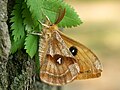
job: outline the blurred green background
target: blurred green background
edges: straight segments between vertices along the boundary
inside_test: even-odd
[[[94,79],[84,80],[75,81],[69,84],[62,87],[62,90],[120,90],[120,0],[63,0],[65,1],[73,7],[74,7],[76,12],[78,13],[80,17],[83,22],[80,26],[67,29],[66,27],[63,32],[68,36],[78,41],[88,47],[94,52],[95,52],[100,59],[103,65],[103,72],[101,77],[99,78]]]

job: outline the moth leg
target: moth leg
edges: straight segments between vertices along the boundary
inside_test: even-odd
[[[41,38],[45,38],[42,33],[37,33],[33,32],[30,34],[40,36]]]
[[[35,35],[42,36],[42,33],[31,32],[32,35]]]
[[[42,37],[43,37],[44,33],[44,32],[41,31],[41,33],[33,32],[30,34],[35,35]]]
[[[50,27],[46,24],[45,24],[38,20],[39,23],[43,26],[47,28],[48,28]]]

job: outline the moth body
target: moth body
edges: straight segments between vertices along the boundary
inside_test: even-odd
[[[47,23],[43,24],[42,35],[43,38],[40,38],[39,48],[40,72],[40,79],[44,82],[51,85],[55,85],[59,86],[64,85],[74,80],[78,80],[91,78],[95,78],[101,76],[102,68],[102,66],[97,56],[89,49],[85,46],[78,42],[68,37],[62,33],[59,29],[57,25],[62,19],[64,17],[65,11],[64,11],[61,16],[60,15],[55,23],[56,24],[50,24],[52,23],[48,20],[47,19]]]

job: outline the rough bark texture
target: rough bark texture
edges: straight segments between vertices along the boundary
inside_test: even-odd
[[[14,0],[9,0],[8,6],[8,12],[7,9],[7,0],[0,0],[0,90],[50,90],[54,87],[48,85],[41,82],[40,83],[39,76],[36,74],[35,69],[35,61],[29,58],[29,57],[25,52],[24,50],[18,51],[13,55],[8,55],[10,54],[10,50],[11,44],[8,30],[9,24],[6,23],[8,19],[7,14],[7,12],[9,17],[9,12],[11,12],[10,9],[11,10],[10,6],[13,7],[13,4],[12,6]]]
[[[10,47],[11,47],[9,35],[8,30],[7,23],[6,25],[7,17],[7,0],[0,0],[0,90],[7,90],[8,85],[7,76],[7,71],[6,67],[8,60],[9,53],[10,51]]]
[[[41,82],[40,81],[38,76],[38,79],[35,71],[35,64],[34,60],[31,60],[28,56],[28,55],[24,53],[24,49],[23,51],[20,51],[16,52],[16,54],[10,56],[9,59],[7,66],[8,76],[8,90],[51,90],[51,86],[44,84]]]

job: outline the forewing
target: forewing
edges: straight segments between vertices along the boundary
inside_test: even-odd
[[[42,60],[42,64],[40,70],[40,77],[43,82],[53,85],[63,85],[70,82],[76,78],[80,70],[79,71],[79,67],[74,57],[70,52],[66,45],[59,34],[56,32],[55,31],[52,35],[52,36],[48,41],[48,45],[46,50],[43,50],[47,52],[43,54],[45,54],[44,57],[45,58],[41,58]]]
[[[78,51],[77,50],[77,54],[74,56],[80,68],[80,70],[79,74],[76,79],[82,79],[95,78],[101,76],[102,68],[102,66],[99,60],[95,54],[89,49],[85,46],[77,42],[72,39],[69,38],[62,33],[63,32],[58,31],[65,43],[67,44],[68,48],[71,48],[72,46],[76,47]]]

